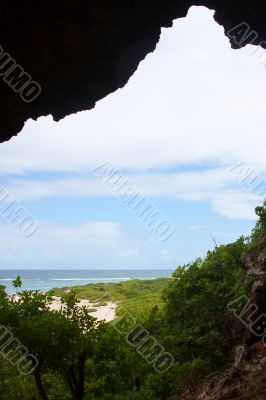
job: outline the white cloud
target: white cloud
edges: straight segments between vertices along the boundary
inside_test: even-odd
[[[126,258],[130,258],[134,257],[134,259],[140,255],[139,249],[135,248],[133,249],[126,249],[120,252],[119,253],[119,257]]]
[[[162,249],[160,252],[161,255],[165,260],[170,261],[172,260],[172,258],[168,250],[166,249]]]
[[[121,224],[113,222],[105,222],[67,223],[48,223],[41,220],[39,223],[40,227],[36,233],[29,238],[24,238],[15,230],[14,226],[5,223],[0,224],[1,249],[2,251],[0,267],[19,267],[21,268],[31,266],[35,264],[38,268],[43,266],[58,267],[73,267],[73,269],[84,266],[85,267],[97,262],[97,267],[103,262],[102,268],[109,257],[113,262],[120,248],[120,243],[127,243],[128,240],[125,232]]]
[[[221,214],[229,218],[249,219],[252,220],[257,219],[254,211],[256,206],[262,202],[261,198],[256,198],[252,196],[244,190],[235,191],[232,190],[222,191],[211,199],[211,206]]]
[[[254,209],[262,200],[262,198],[250,193],[236,180],[232,177],[227,168],[214,168],[209,170],[178,173],[143,173],[124,175],[124,181],[130,181],[141,195],[149,197],[152,202],[152,197],[179,199],[193,201],[207,201],[214,210],[229,218],[251,219],[255,219]],[[101,196],[115,196],[116,185],[113,191],[102,182],[97,179],[93,176],[89,175],[85,176],[45,180],[26,180],[10,181],[7,188],[18,201],[30,201],[52,197],[65,197],[70,198]]]
[[[179,173],[142,173],[126,175],[122,174],[123,178],[135,184],[136,188],[142,195],[176,197],[181,196],[186,193],[192,193],[212,191],[224,188],[229,184],[236,184],[226,169],[215,168],[203,171],[199,171]],[[111,190],[102,182],[98,180],[88,172],[88,174],[71,177],[66,177],[57,179],[41,180],[22,180],[10,180],[7,187],[18,200],[29,200],[40,199],[48,197],[75,197],[98,196],[109,196],[113,194]]]
[[[0,248],[1,254],[0,269],[48,268],[60,269],[64,268],[77,269],[106,269],[110,268],[115,269],[140,267],[145,268],[169,268],[169,255],[166,250],[161,252],[158,241],[151,242],[149,232],[144,233],[141,238],[137,238],[127,231],[127,226],[123,226],[118,222],[102,221],[79,223],[64,223],[39,221],[40,228],[33,236],[26,238],[20,235],[13,226],[3,221],[0,225]]]

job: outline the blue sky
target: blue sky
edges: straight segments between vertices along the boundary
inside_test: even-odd
[[[251,188],[242,184],[239,175],[229,170],[241,162],[262,181],[266,175],[265,152],[265,137],[266,70],[252,46],[237,51],[232,50],[222,28],[213,19],[213,12],[202,7],[191,7],[187,18],[176,20],[172,29],[163,29],[156,51],[146,57],[126,87],[111,94],[97,104],[94,110],[72,115],[57,123],[49,116],[27,121],[21,133],[10,141],[0,145],[0,186],[5,186],[39,223],[39,229],[32,237],[24,238],[5,218],[0,218],[0,268],[33,268],[38,269],[79,268],[93,269],[144,268],[169,269],[191,261],[213,247],[213,237],[219,243],[226,243],[234,240],[242,234],[247,235],[255,224],[254,207],[262,201],[261,196],[251,194]],[[106,162],[118,169],[123,177],[133,182],[139,193],[165,215],[175,228],[175,232],[168,241],[160,242],[104,184],[95,178],[91,171]]]

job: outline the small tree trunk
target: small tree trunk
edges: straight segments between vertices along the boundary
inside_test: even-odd
[[[79,360],[79,372],[78,389],[79,399],[76,400],[82,400],[84,396],[84,390],[85,372],[85,365],[86,357],[85,350],[80,357]]]
[[[85,350],[79,358],[78,365],[78,379],[75,375],[73,366],[70,367],[70,372],[68,380],[68,382],[73,398],[73,400],[83,400],[84,396],[84,391],[85,371],[85,367],[86,355]]]
[[[43,400],[49,400],[48,396],[47,395],[41,379],[41,376],[39,367],[37,367],[34,372],[34,376],[37,389],[40,395]]]

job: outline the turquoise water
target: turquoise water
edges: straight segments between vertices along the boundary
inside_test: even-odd
[[[89,283],[121,282],[132,279],[153,279],[163,277],[171,277],[173,270],[135,270],[130,270],[0,270],[0,284],[6,286],[7,293],[14,293],[14,289],[12,287],[12,280],[16,278],[19,274],[23,282],[22,289],[33,290],[41,290],[45,291],[55,287],[59,288],[67,286],[82,285]]]

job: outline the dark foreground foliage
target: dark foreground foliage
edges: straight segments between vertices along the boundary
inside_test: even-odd
[[[242,237],[235,242],[227,245],[215,246],[214,250],[208,252],[204,259],[197,259],[193,263],[178,267],[169,282],[163,281],[163,297],[160,301],[157,294],[153,297],[153,309],[150,302],[146,313],[144,297],[140,302],[141,294],[135,293],[137,308],[136,320],[167,352],[171,353],[175,361],[171,368],[162,374],[155,370],[137,351],[111,323],[100,323],[88,314],[88,309],[77,307],[77,299],[74,291],[62,294],[65,307],[59,311],[50,311],[51,295],[34,291],[20,291],[21,281],[18,277],[13,283],[18,293],[16,297],[8,297],[3,287],[0,288],[0,324],[9,330],[19,342],[33,355],[38,359],[38,365],[30,375],[24,376],[6,358],[6,353],[2,347],[3,341],[0,333],[0,399],[5,400],[37,399],[110,400],[163,400],[186,389],[193,390],[201,379],[214,372],[221,371],[229,365],[232,359],[234,348],[241,338],[243,327],[227,308],[228,303],[245,293],[246,288],[244,260],[247,252],[254,249],[266,232],[266,203],[261,207],[255,209],[259,219],[250,238]],[[120,312],[119,318],[123,319],[123,312],[127,314],[128,310],[126,306]],[[13,343],[11,349],[17,357],[19,351]],[[130,302],[130,314],[135,313]]]

